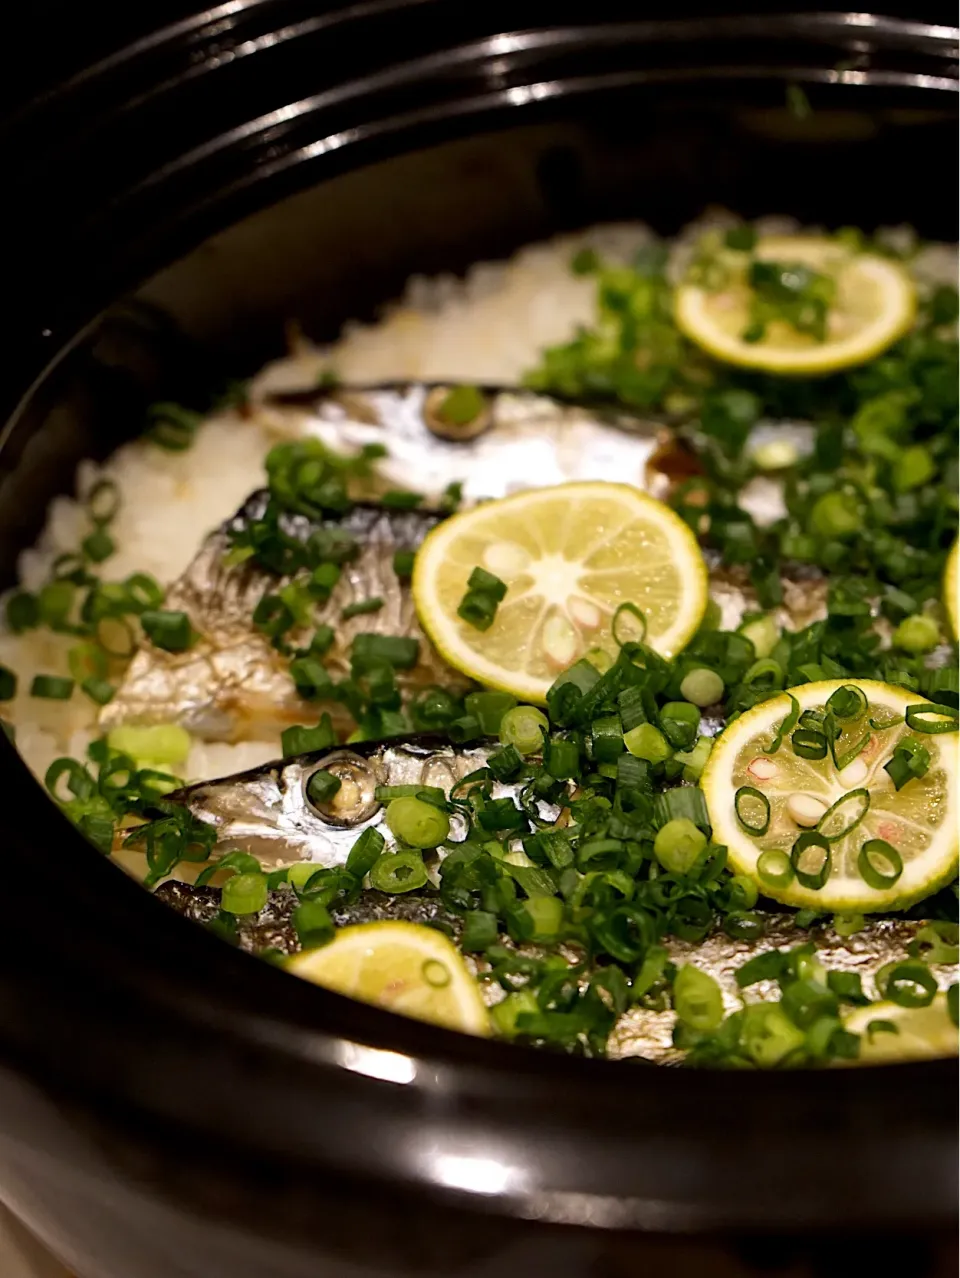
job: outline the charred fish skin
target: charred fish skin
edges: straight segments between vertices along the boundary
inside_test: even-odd
[[[385,821],[385,805],[376,798],[376,787],[406,785],[438,787],[447,793],[468,774],[485,766],[494,746],[456,747],[443,738],[426,735],[391,742],[365,743],[291,758],[216,781],[201,783],[167,795],[167,802],[183,804],[198,820],[216,828],[216,855],[238,850],[253,855],[269,868],[304,861],[325,869],[343,866],[360,832],[373,826],[383,837],[388,851],[397,844]],[[318,806],[307,795],[310,776],[324,769],[340,779],[340,788],[330,802]],[[454,841],[466,836],[465,822],[455,814],[451,818],[450,838]],[[500,785],[496,797],[516,794],[515,787]]]
[[[252,623],[253,613],[265,592],[278,590],[286,579],[274,577],[251,560],[236,564],[229,556],[231,536],[264,513],[269,495],[264,489],[252,495],[237,514],[209,535],[187,569],[168,591],[165,607],[186,612],[199,638],[186,652],[173,653],[145,644],[134,657],[112,701],[101,710],[98,723],[104,731],[123,723],[150,724],[177,722],[193,734],[208,740],[276,739],[284,728],[327,710],[345,733],[353,725],[343,706],[335,702],[306,702],[296,691],[287,660]],[[311,520],[297,513],[281,517],[282,531],[304,542],[317,529],[338,531],[355,541],[358,553],[345,563],[327,602],[317,604],[314,625],[331,624],[336,638],[323,659],[333,678],[346,678],[350,671],[350,646],[357,633],[373,633],[416,638],[420,654],[414,668],[398,672],[398,686],[406,693],[437,683],[461,692],[471,685],[441,661],[419,625],[410,590],[397,576],[392,562],[396,551],[415,550],[442,516],[436,512],[396,510],[361,502],[341,519]],[[343,608],[374,598],[383,600],[379,611],[342,619]],[[308,641],[311,631],[292,632],[293,642]]]

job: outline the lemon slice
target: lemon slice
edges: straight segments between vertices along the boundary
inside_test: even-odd
[[[827,338],[822,342],[783,321],[771,321],[762,340],[747,343],[742,336],[748,327],[752,293],[745,276],[747,257],[736,254],[728,284],[719,289],[708,289],[692,283],[681,284],[675,295],[675,320],[684,335],[720,361],[781,374],[808,375],[824,374],[868,361],[905,333],[913,323],[916,305],[914,285],[908,273],[897,263],[877,255],[855,252],[835,239],[797,236],[764,238],[753,251],[758,260],[804,265],[835,280],[836,294],[827,318]]]
[[[824,712],[828,698],[840,687],[857,686],[868,701],[863,713],[839,723],[843,731],[835,746],[840,760],[866,735],[868,744],[839,772],[829,752],[817,761],[798,756],[788,736],[774,754],[766,753],[792,706],[786,692],[753,708],[732,722],[718,738],[701,779],[716,843],[727,846],[731,867],[753,879],[762,893],[793,906],[832,911],[868,912],[902,909],[932,893],[956,875],[958,852],[958,733],[917,733],[903,722],[904,710],[925,700],[901,688],[872,681],[839,680],[806,684],[790,690],[802,711]],[[822,886],[810,886],[783,864],[801,834],[820,825],[820,832],[831,837],[829,874]],[[927,772],[897,790],[884,767],[902,741],[912,736],[931,753]],[[735,810],[741,786],[760,792],[769,804],[769,827],[761,833],[748,833]],[[875,887],[864,878],[860,862],[864,843],[881,839],[894,848],[903,864],[901,872],[871,849],[868,871],[890,881]],[[806,879],[819,878],[823,850],[814,846],[799,855],[799,870]],[[763,824],[763,804],[755,797],[741,793],[741,816],[757,831]],[[851,797],[825,821],[827,810],[846,795]]]
[[[891,1002],[875,1003],[855,1010],[843,1021],[846,1029],[861,1036],[858,1063],[876,1064],[954,1056],[958,1053],[958,1030],[951,1020],[948,1012],[946,995],[941,993],[925,1008],[905,1008]],[[879,1021],[888,1022],[896,1027],[896,1032],[879,1029],[869,1032],[870,1023]]]
[[[436,929],[403,921],[389,921],[350,926],[339,930],[331,944],[293,956],[286,965],[289,972],[335,991],[401,1014],[468,1033],[483,1035],[489,1034],[489,1017],[478,986],[453,944]]]
[[[951,549],[945,566],[943,584],[943,597],[949,620],[951,631],[955,638],[960,638],[960,606],[958,602],[958,548],[960,541],[956,541]]]
[[[645,643],[667,658],[679,651],[695,632],[707,603],[707,571],[693,532],[667,506],[626,485],[586,481],[532,490],[481,505],[441,523],[427,536],[416,557],[411,584],[420,622],[445,661],[487,686],[507,691],[522,699],[542,703],[556,675],[594,648],[615,656],[618,649],[610,627],[619,604],[631,603],[642,612],[646,622]],[[457,615],[473,568],[480,567],[500,578],[508,588],[489,630],[479,630]],[[640,638],[631,614],[622,616],[624,637]]]

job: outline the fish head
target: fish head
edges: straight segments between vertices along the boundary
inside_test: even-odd
[[[167,797],[169,801],[183,803],[196,819],[216,828],[216,856],[240,850],[256,857],[264,867],[277,867],[305,861],[326,869],[343,865],[362,830],[377,827],[390,851],[396,843],[385,821],[386,805],[377,797],[378,787],[409,785],[439,787],[448,795],[460,779],[486,763],[487,751],[482,747],[467,749],[425,738],[422,742],[368,743],[298,756],[226,778],[197,784]],[[335,776],[341,785],[332,796],[319,802],[310,781],[321,770]],[[451,822],[451,839],[464,837],[455,815]]]

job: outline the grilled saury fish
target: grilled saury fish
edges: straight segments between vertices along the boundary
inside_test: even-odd
[[[221,780],[192,786],[169,796],[216,829],[215,857],[239,850],[255,855],[266,868],[307,860],[319,867],[342,866],[361,831],[373,826],[383,835],[387,852],[397,844],[384,819],[385,807],[376,799],[376,786],[440,786],[448,795],[455,784],[485,764],[493,746],[455,747],[437,738],[419,737],[293,758]],[[719,982],[728,1012],[741,1005],[744,995],[735,982],[735,970],[757,953],[814,941],[825,968],[860,973],[866,993],[873,995],[873,977],[885,964],[905,959],[922,923],[896,919],[872,919],[854,936],[842,937],[825,921],[809,929],[798,928],[793,914],[769,914],[762,938],[736,941],[719,930],[696,944],[668,936],[662,942],[674,963],[694,962]],[[395,897],[367,890],[352,904],[331,907],[337,926],[390,919],[437,924],[457,936],[461,918],[447,909],[434,888]],[[612,1057],[635,1056],[666,1063],[681,1057],[671,1042],[675,1016],[670,1009],[631,1007],[619,1019],[607,1047]],[[286,886],[273,890],[260,912],[236,919],[236,943],[249,952],[277,951],[292,955],[300,945],[292,919],[298,897]],[[201,923],[211,922],[219,913],[219,890],[168,880],[156,894],[183,915]],[[318,806],[309,799],[306,783],[321,768],[340,778],[341,788],[330,802]],[[484,979],[484,963],[471,960],[489,1003],[497,1002],[504,992],[497,983]],[[956,967],[942,966],[933,968],[942,989],[956,978]],[[771,996],[773,985],[764,981],[747,991],[749,1000]],[[516,797],[518,785],[495,783],[492,798]],[[461,817],[451,817],[450,843],[467,833]],[[539,814],[544,821],[558,821],[562,809],[543,803]],[[570,945],[566,957],[574,963],[583,957]]]
[[[303,515],[288,516],[288,531],[305,540],[315,528],[335,522],[359,547],[327,601],[317,605],[313,624],[332,624],[337,638],[323,661],[336,678],[348,673],[350,643],[356,634],[368,632],[417,638],[420,656],[414,669],[399,672],[398,683],[404,693],[436,683],[461,692],[468,683],[441,661],[420,629],[408,585],[392,569],[396,550],[415,550],[442,514],[432,509],[402,511],[375,504],[383,490],[402,488],[424,494],[428,508],[452,482],[461,481],[466,502],[502,496],[521,489],[572,480],[612,480],[631,483],[661,496],[690,460],[667,429],[628,413],[564,404],[538,394],[463,388],[455,421],[444,419],[444,406],[457,388],[412,386],[311,394],[308,406],[272,407],[270,424],[288,437],[317,437],[332,450],[344,454],[374,443],[387,447],[372,479],[356,479],[356,496],[365,499],[340,521],[312,522]],[[100,713],[100,727],[177,722],[203,739],[273,741],[284,727],[327,709],[344,735],[352,725],[337,702],[308,704],[298,695],[285,660],[252,620],[261,596],[284,585],[250,559],[238,564],[230,554],[231,534],[262,514],[268,494],[258,491],[228,523],[210,534],[181,578],[170,587],[165,607],[185,611],[200,639],[186,652],[171,653],[145,643],[132,662],[111,702]],[[815,574],[785,583],[780,622],[797,628],[822,615],[826,583]],[[758,605],[744,569],[727,571],[714,566],[710,585],[727,628]],[[377,596],[384,603],[378,612],[341,619],[342,609]]]

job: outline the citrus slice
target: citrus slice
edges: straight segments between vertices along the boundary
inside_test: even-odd
[[[718,738],[701,778],[716,843],[727,846],[732,869],[753,879],[763,894],[793,906],[829,911],[871,912],[902,909],[932,893],[956,875],[958,855],[958,740],[956,732],[925,733],[909,728],[903,720],[907,706],[931,703],[901,688],[871,681],[841,680],[804,684],[751,709],[732,722]],[[785,734],[778,750],[768,753],[796,698],[801,715],[800,730],[804,730],[803,712],[823,713],[832,694],[849,686],[858,688],[866,700],[860,712],[838,721],[841,733],[835,744],[835,755],[844,766],[839,771],[829,750],[819,759],[796,754],[794,736]],[[907,738],[916,741],[929,752],[929,765],[923,775],[910,777],[898,791],[885,766]],[[828,840],[829,864],[824,882],[818,886],[826,860],[821,839]],[[808,830],[821,836],[798,848],[797,840]],[[814,754],[823,744],[808,736]],[[877,839],[895,850],[887,857]],[[765,824],[764,801],[769,804],[769,822]],[[806,732],[818,731],[808,717]],[[851,757],[864,738],[863,750]]]
[[[958,1029],[949,1017],[946,995],[940,992],[926,1008],[905,1008],[891,1002],[874,1003],[857,1009],[844,1019],[846,1029],[861,1036],[858,1063],[876,1064],[954,1056],[958,1053]],[[896,1027],[896,1032],[876,1026],[871,1030],[871,1025],[876,1022],[885,1022]]]
[[[430,927],[402,921],[388,921],[350,926],[339,930],[330,944],[296,955],[285,964],[289,972],[340,993],[404,1015],[468,1033],[483,1035],[489,1033],[488,1015],[477,984],[455,947],[443,934]]]
[[[949,555],[945,566],[943,584],[943,597],[949,620],[951,631],[955,638],[960,638],[960,603],[958,603],[958,572],[960,568],[958,564],[958,548],[960,541],[955,541]]]
[[[541,704],[556,675],[594,648],[615,657],[618,647],[611,626],[619,605],[631,604],[643,614],[646,643],[666,658],[678,652],[696,631],[707,602],[707,571],[694,535],[670,508],[630,486],[601,482],[581,482],[536,489],[480,505],[439,524],[426,538],[417,555],[411,584],[420,622],[445,661],[483,684]],[[472,572],[477,566],[501,579],[508,588],[488,629],[480,630],[457,615]],[[633,612],[622,613],[620,638],[640,638],[641,627]]]
[[[781,374],[808,375],[824,374],[865,362],[878,354],[908,330],[915,316],[916,299],[913,281],[901,265],[887,258],[853,250],[838,240],[822,237],[767,237],[757,243],[753,256],[760,261],[807,267],[832,279],[836,290],[827,315],[826,337],[822,341],[777,318],[769,323],[760,341],[746,341],[743,334],[750,328],[753,291],[747,282],[747,254],[731,254],[725,283],[717,289],[686,282],[676,290],[674,319],[684,335],[720,361]]]

